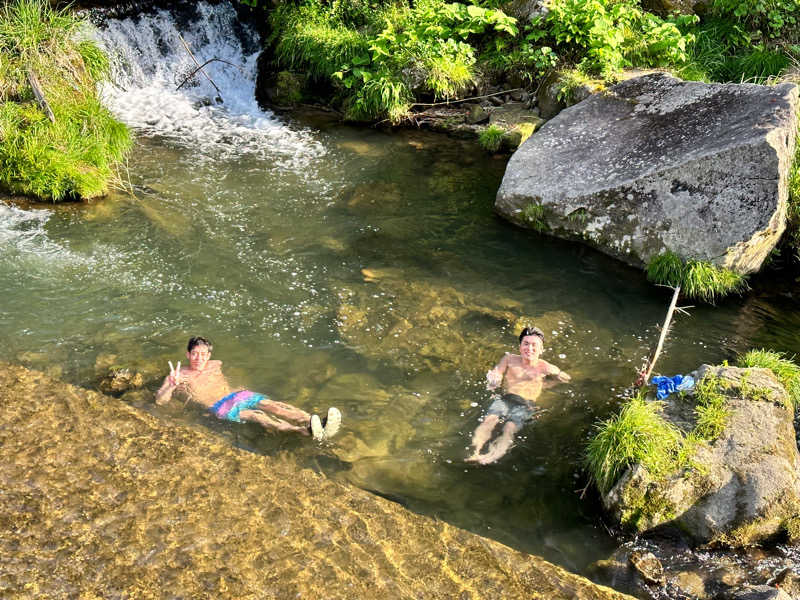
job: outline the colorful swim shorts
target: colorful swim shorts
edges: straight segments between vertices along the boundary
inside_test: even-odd
[[[239,390],[224,397],[213,405],[209,410],[213,413],[220,419],[236,422],[242,422],[238,414],[243,410],[248,410],[257,407],[258,403],[267,398],[263,395],[247,390]]]

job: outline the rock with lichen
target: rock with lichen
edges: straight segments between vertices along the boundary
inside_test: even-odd
[[[642,266],[668,250],[685,259],[696,259],[743,274],[758,271],[785,229],[789,178],[797,133],[798,87],[790,82],[774,86],[685,82],[663,73],[651,73],[619,83],[560,112],[522,145],[510,160],[494,205],[499,214],[520,225],[585,243],[635,266]],[[550,117],[540,99],[542,117]]]
[[[648,531],[665,526],[675,526],[696,543],[716,543],[735,547],[756,544],[787,530],[800,513],[800,461],[793,423],[793,410],[787,393],[769,369],[757,368],[713,367],[704,365],[694,373],[696,382],[705,382],[703,387],[720,398],[726,415],[717,434],[705,440],[698,434],[699,406],[698,393],[668,396],[663,408],[663,416],[686,436],[693,435],[697,441],[693,448],[685,445],[692,453],[688,462],[668,475],[654,476],[641,464],[631,465],[603,498],[604,505],[618,521],[640,532]]]

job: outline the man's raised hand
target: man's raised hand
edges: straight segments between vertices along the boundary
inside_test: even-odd
[[[168,361],[170,369],[169,380],[169,384],[175,388],[180,382],[180,360],[177,364],[177,367],[173,367],[172,361]]]

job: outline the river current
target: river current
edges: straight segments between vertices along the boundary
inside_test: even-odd
[[[256,55],[255,37],[237,27],[231,7],[198,4],[193,18],[177,21],[165,13],[107,23],[96,33],[114,57],[114,83],[102,91],[109,107],[135,130],[137,141],[126,168],[129,186],[89,205],[25,206],[0,203],[1,358],[50,371],[76,384],[93,387],[109,366],[128,366],[144,374],[148,392],[121,398],[161,417],[209,429],[248,451],[284,455],[331,477],[383,495],[408,507],[546,558],[577,572],[614,550],[591,492],[583,496],[582,452],[595,422],[612,414],[657,339],[670,293],[648,283],[640,272],[586,248],[515,228],[494,215],[492,205],[506,162],[486,154],[473,143],[415,131],[388,132],[343,125],[324,117],[281,117],[260,110],[253,99]],[[157,409],[148,399],[171,362],[182,360],[189,335],[208,335],[231,381],[314,412],[335,404],[344,413],[343,434],[324,447],[291,437],[265,435],[257,426],[223,424],[180,404]],[[703,363],[730,360],[751,347],[767,347],[792,354],[800,352],[794,284],[778,292],[754,292],[710,306],[696,306],[677,318],[657,370],[664,374],[687,373]],[[539,400],[545,415],[522,431],[518,443],[497,466],[479,467],[463,463],[472,432],[490,402],[483,375],[506,352],[515,352],[522,325],[539,325],[547,334],[545,358],[571,374],[573,382],[547,390]],[[194,66],[181,37],[200,61],[222,58],[206,68],[221,92],[199,77],[174,91]]]

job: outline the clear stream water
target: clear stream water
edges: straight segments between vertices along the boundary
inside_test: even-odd
[[[590,494],[582,500],[581,452],[594,421],[612,414],[656,338],[670,293],[647,283],[643,274],[586,248],[517,229],[494,215],[492,205],[506,162],[486,155],[474,144],[413,131],[389,133],[317,119],[296,121],[260,111],[253,100],[255,52],[253,37],[234,29],[232,9],[199,4],[192,26],[161,13],[136,21],[108,21],[98,35],[115,57],[115,84],[103,90],[108,107],[133,127],[138,138],[127,168],[132,189],[88,205],[23,207],[0,203],[0,358],[49,371],[90,388],[111,363],[141,370],[151,390],[166,373],[168,360],[181,360],[188,335],[209,335],[232,381],[315,412],[336,404],[344,413],[344,432],[325,448],[291,436],[266,436],[257,426],[222,424],[184,406],[153,407],[148,394],[122,397],[161,417],[209,429],[250,451],[291,456],[298,462],[406,505],[580,572],[614,548]],[[518,326],[529,323],[542,327],[548,335],[545,358],[572,374],[574,382],[546,391],[539,401],[549,412],[523,431],[518,444],[497,466],[479,467],[463,464],[472,431],[489,402],[482,377],[504,351],[515,351]],[[777,293],[753,293],[678,317],[658,369],[665,374],[686,373],[704,362],[718,362],[754,346],[800,353],[794,284]],[[179,31],[200,61],[220,56],[242,68],[214,62],[207,69],[222,90],[224,104],[214,104],[215,90],[198,78],[178,93],[173,90],[193,66],[178,37]]]

